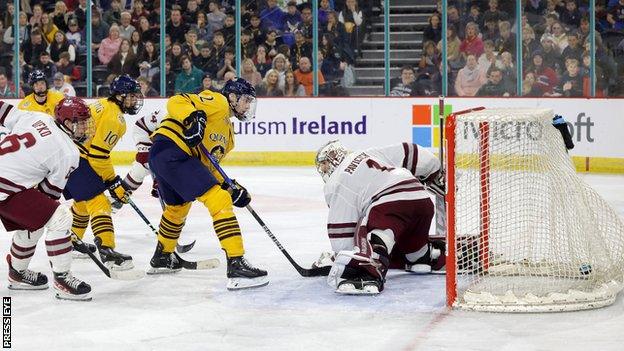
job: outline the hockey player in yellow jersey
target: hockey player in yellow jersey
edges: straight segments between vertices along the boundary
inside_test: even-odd
[[[193,201],[197,200],[205,206],[212,217],[214,230],[227,257],[228,290],[263,286],[268,284],[267,272],[254,267],[243,258],[244,250],[240,227],[233,211],[233,206],[244,207],[252,200],[247,191],[242,185],[235,189],[229,188],[207,158],[202,153],[200,147],[205,147],[219,161],[234,148],[234,134],[230,120],[233,115],[243,122],[255,117],[255,90],[246,80],[239,78],[226,83],[221,93],[205,90],[198,94],[182,94],[171,97],[167,103],[167,115],[153,134],[153,143],[149,155],[149,165],[158,183],[159,193],[166,205],[160,222],[157,248],[150,262],[149,274],[178,272],[182,267],[173,252]]]
[[[71,174],[64,192],[66,199],[73,198],[75,202],[72,207],[73,220],[72,231],[82,240],[90,220],[95,243],[103,262],[111,269],[124,270],[134,268],[132,257],[115,251],[115,241],[113,224],[111,216],[111,203],[104,193],[107,189],[114,199],[125,204],[129,195],[120,178],[115,172],[110,156],[112,150],[125,133],[126,129],[124,114],[136,115],[144,103],[137,81],[126,75],[115,78],[110,87],[110,96],[96,101],[89,106],[96,125],[95,136],[88,142],[78,146],[81,158],[79,168]],[[95,251],[95,247],[91,246],[90,250]]]
[[[55,108],[64,97],[62,93],[54,91],[48,89],[48,83],[45,75],[43,71],[37,69],[30,72],[28,83],[30,85],[33,92],[25,97],[19,104],[18,108],[22,110],[41,112],[45,113],[53,117]]]

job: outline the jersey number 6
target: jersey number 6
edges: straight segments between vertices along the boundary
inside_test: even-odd
[[[25,133],[23,134],[10,134],[5,137],[0,142],[0,156],[17,151],[21,148],[22,144],[26,148],[33,146],[36,142],[35,137],[30,133]]]

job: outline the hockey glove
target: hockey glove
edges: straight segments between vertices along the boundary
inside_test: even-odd
[[[561,133],[566,149],[569,150],[574,148],[574,144],[572,140],[572,137],[569,130],[566,122],[562,115],[556,115],[555,116],[552,123],[555,128]]]
[[[185,127],[184,134],[184,140],[187,145],[192,148],[200,144],[203,138],[205,130],[207,119],[206,113],[201,110],[196,110],[189,115],[183,122]]]
[[[426,189],[435,195],[444,196],[445,194],[444,173],[438,171],[431,175],[425,179],[421,179],[421,181],[426,187]]]
[[[233,184],[234,182],[234,187],[230,187],[225,181],[222,185],[222,189],[226,190],[230,193],[232,200],[234,206],[239,207],[243,207],[247,206],[250,202],[251,198],[246,188],[242,186],[233,179],[232,180]]]
[[[130,191],[128,191],[124,183],[118,175],[114,179],[107,184],[108,190],[113,199],[124,204],[128,202],[128,199],[130,195]]]

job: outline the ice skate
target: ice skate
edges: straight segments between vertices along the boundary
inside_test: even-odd
[[[15,270],[11,263],[11,256],[9,253],[6,258],[9,268],[9,277],[8,275],[9,284],[8,288],[14,290],[44,290],[48,288],[48,281],[47,276],[39,272],[32,271],[28,269],[20,271]]]
[[[228,279],[227,288],[229,290],[235,290],[259,287],[268,285],[269,281],[266,271],[254,267],[242,256],[238,257],[230,258],[227,259],[227,275]]]
[[[56,298],[63,300],[89,301],[92,299],[90,295],[91,289],[90,285],[76,278],[69,272],[58,273],[54,272],[54,288],[56,292]]]
[[[120,253],[107,246],[102,246],[100,238],[96,237],[94,240],[100,255],[101,259],[105,266],[111,270],[116,270],[121,271],[135,268],[131,256]]]
[[[153,256],[150,261],[150,266],[145,273],[150,274],[166,274],[179,272],[182,268],[182,264],[173,253],[163,253],[163,245],[159,242],[157,246],[156,250]]]

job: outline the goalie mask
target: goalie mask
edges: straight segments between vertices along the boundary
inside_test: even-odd
[[[320,174],[324,182],[326,182],[339,164],[343,161],[348,152],[338,140],[333,140],[322,146],[317,153],[315,161],[318,173]]]

